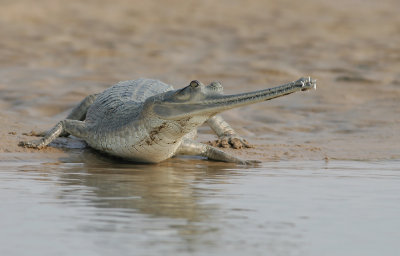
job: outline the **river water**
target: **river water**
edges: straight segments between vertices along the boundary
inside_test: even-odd
[[[216,255],[398,255],[400,248],[398,241],[400,234],[400,161],[285,161],[267,162],[255,167],[243,167],[222,163],[204,161],[199,159],[176,158],[158,165],[138,165],[118,162],[87,150],[69,150],[68,156],[55,159],[15,161],[3,161],[0,166],[0,255]]]

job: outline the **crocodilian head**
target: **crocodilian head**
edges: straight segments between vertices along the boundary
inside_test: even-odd
[[[213,82],[209,85],[205,86],[197,80],[191,81],[189,85],[181,89],[166,92],[157,96],[157,99],[154,99],[152,106],[153,113],[163,119],[174,120],[197,116],[207,118],[226,110],[255,103],[290,94],[294,92],[307,90],[312,88],[316,89],[316,81],[309,77],[300,79],[277,87],[245,93],[230,95],[224,95],[222,85],[218,82]]]

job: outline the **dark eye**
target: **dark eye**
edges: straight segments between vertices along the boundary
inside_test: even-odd
[[[199,86],[200,86],[200,85],[199,81],[195,80],[194,80],[190,82],[190,86],[193,88],[195,88]]]

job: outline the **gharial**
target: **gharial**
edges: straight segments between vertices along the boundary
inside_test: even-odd
[[[181,89],[175,90],[169,85],[157,80],[149,79],[140,79],[120,82],[100,93],[87,96],[79,105],[75,107],[65,120],[59,122],[40,139],[28,142],[19,142],[21,146],[41,149],[60,136],[66,136],[70,134],[84,140],[93,148],[112,155],[138,162],[149,163],[157,163],[177,155],[199,155],[214,160],[244,164],[253,163],[249,160],[243,160],[212,146],[194,141],[198,126],[206,122],[216,133],[220,139],[247,146],[246,141],[242,138],[217,114],[226,110],[275,98],[296,92],[316,88],[316,80],[309,78],[304,78],[273,88],[232,95],[224,95],[222,85],[217,81],[205,86],[197,80],[191,81],[189,85]]]

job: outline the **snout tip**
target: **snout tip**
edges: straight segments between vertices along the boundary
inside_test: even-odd
[[[316,89],[316,79],[313,79],[310,77],[307,78],[302,78],[297,81],[301,83],[301,85],[302,89],[300,90],[305,91],[311,89],[317,90]]]

